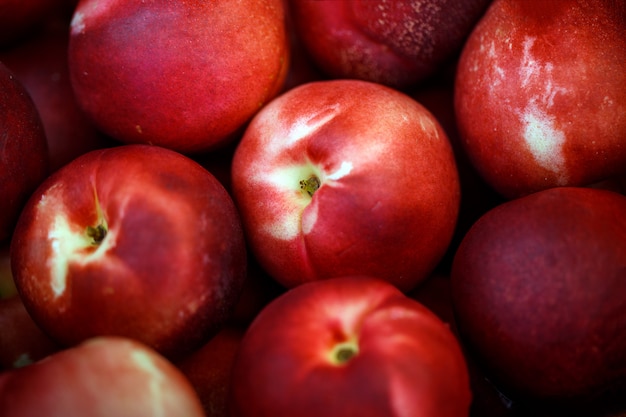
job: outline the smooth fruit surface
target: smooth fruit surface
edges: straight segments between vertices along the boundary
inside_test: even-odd
[[[162,415],[179,415],[189,417],[205,417],[199,400],[190,383],[178,369],[155,351],[134,340],[116,337],[102,337],[89,340],[73,348],[59,352],[38,363],[13,371],[0,374],[0,409],[3,417],[47,416],[52,417],[84,416],[97,417],[125,416],[130,417],[152,417]]]
[[[211,174],[194,161],[173,151],[148,145],[127,145],[89,152],[50,176],[33,195],[21,215],[11,246],[11,262],[17,288],[34,320],[55,339],[68,346],[94,336],[111,334],[136,338],[162,353],[172,355],[192,349],[207,340],[230,316],[243,285],[246,265],[245,245],[238,214],[228,193]]]
[[[71,25],[69,52],[71,80],[79,104],[101,129],[115,139],[128,143],[154,144],[187,153],[204,151],[217,147],[234,138],[235,133],[269,100],[280,90],[288,68],[288,46],[282,0],[262,0],[176,1],[122,2],[115,0],[81,0],[77,6]]]
[[[273,277],[288,288],[309,281],[344,275],[364,274],[382,277],[405,291],[414,287],[434,268],[447,248],[456,224],[460,198],[458,173],[450,142],[435,117],[416,101],[397,91],[375,83],[353,80],[335,80],[309,83],[293,89],[268,104],[252,121],[235,151],[231,170],[233,195],[240,211],[250,246],[260,264]]]
[[[447,325],[423,305],[406,296],[395,287],[380,279],[360,276],[336,278],[304,284],[285,293],[273,301],[260,313],[244,335],[235,359],[232,380],[233,415],[237,417],[327,416],[331,417],[350,416],[405,416],[436,417],[467,416],[471,398],[466,364],[457,340]]]
[[[626,6],[623,1],[597,0],[535,2],[510,0],[496,0],[491,5],[466,42],[459,61],[455,85],[455,104],[458,124],[464,148],[482,176],[504,196],[511,198],[556,186],[584,186],[623,173],[626,168],[626,46]]]

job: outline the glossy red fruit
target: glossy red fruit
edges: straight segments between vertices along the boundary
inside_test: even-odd
[[[455,88],[455,103],[458,125],[464,147],[473,163],[486,181],[503,195],[512,198],[557,186],[585,186],[626,172],[626,2],[610,0],[557,0],[544,2],[507,0],[495,0],[466,42],[458,66]]]
[[[37,324],[62,345],[74,345],[88,338],[103,335],[116,335],[135,338],[169,357],[182,355],[205,343],[230,318],[242,288],[246,272],[246,253],[243,233],[238,214],[231,198],[216,178],[194,161],[174,151],[147,145],[125,145],[91,152],[76,159],[50,176],[33,194],[22,212],[11,243],[11,264],[16,285],[26,307]]]
[[[281,89],[288,69],[289,55],[283,0],[154,1],[148,2],[122,2],[111,0],[81,0],[77,6],[71,25],[69,52],[69,61],[72,84],[79,104],[102,131],[123,142],[158,145],[186,153],[200,152],[215,148],[235,139],[236,134],[251,117]]]
[[[232,165],[232,190],[246,230],[249,244],[261,266],[283,286],[292,287],[305,282],[353,274],[372,275],[385,279],[406,292],[419,284],[436,266],[447,249],[456,225],[460,198],[458,173],[451,144],[436,118],[421,105],[408,96],[383,85],[357,80],[332,80],[303,84],[278,97],[261,110],[249,125],[235,152]]]
[[[0,374],[0,409],[3,417],[22,417],[35,416],[58,417],[79,416],[102,417],[120,416],[131,417],[152,417],[160,415],[195,417],[205,417],[200,401],[189,381],[175,366],[153,350],[134,340],[108,336],[89,340],[73,348],[61,351],[33,365]]]
[[[330,417],[358,416],[362,417],[399,416],[442,417],[468,417],[471,398],[466,362],[457,340],[447,325],[423,305],[405,295],[392,285],[377,278],[351,276],[302,284],[278,297],[265,308],[247,330],[240,344],[234,365],[231,388],[233,417],[317,417],[322,415]]]

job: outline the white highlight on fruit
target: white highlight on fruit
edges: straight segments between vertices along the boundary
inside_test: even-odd
[[[489,48],[488,54],[488,58],[489,58],[493,60],[499,59],[496,53],[496,50],[495,41],[492,41]]]
[[[518,113],[523,127],[522,136],[535,160],[541,167],[554,173],[557,179],[557,184],[562,185],[567,183],[568,177],[563,149],[566,139],[565,133],[557,128],[554,116],[550,115],[550,109],[555,105],[555,101],[558,95],[568,94],[568,89],[561,86],[556,82],[553,73],[555,69],[553,64],[537,58],[531,52],[537,41],[537,37],[527,36],[523,42],[523,54],[519,69],[520,85],[525,91],[529,98],[528,103],[525,108]]]
[[[103,241],[92,251],[86,250],[94,245],[91,238],[87,236],[85,230],[81,228],[79,229],[69,223],[68,218],[61,214],[54,216],[54,221],[48,232],[47,237],[51,250],[50,256],[47,261],[47,266],[50,273],[50,287],[55,297],[60,297],[65,293],[67,285],[67,277],[70,264],[74,263],[81,264],[86,264],[104,255],[109,249],[115,245],[116,238],[114,230],[108,230],[107,235]]]
[[[523,44],[523,55],[522,62],[520,66],[521,87],[526,87],[533,76],[538,74],[541,70],[541,66],[534,58],[531,54],[531,49],[536,41],[536,37],[526,37]]]
[[[65,292],[67,281],[68,264],[72,254],[85,246],[85,239],[71,230],[71,227],[66,217],[62,215],[56,215],[53,225],[49,231],[47,236],[52,250],[52,254],[48,260],[48,265],[50,272],[50,285],[55,297],[59,297]]]
[[[338,170],[327,176],[326,179],[331,180],[338,180],[344,177],[349,174],[352,170],[353,166],[352,162],[348,161],[342,161],[342,162]]]
[[[265,111],[265,119],[273,134],[262,139],[265,145],[264,154],[272,157],[280,154],[291,148],[301,140],[310,136],[336,116],[340,110],[340,105],[336,103],[328,106],[320,111],[302,116],[291,122],[287,122],[281,119],[281,113],[279,108],[275,109],[269,108]],[[277,127],[283,126],[288,123],[287,128],[283,129]]]
[[[270,107],[265,111],[262,123],[267,124],[271,135],[259,137],[263,151],[248,167],[248,171],[254,174],[249,177],[255,188],[262,189],[274,197],[265,199],[256,210],[267,214],[263,230],[271,236],[283,240],[292,240],[302,233],[310,232],[318,216],[314,208],[308,209],[306,217],[302,214],[312,200],[300,187],[300,181],[316,176],[323,184],[328,181],[336,181],[348,175],[353,169],[352,162],[344,161],[335,171],[327,174],[306,158],[306,146],[301,147],[300,141],[314,134],[320,129],[334,119],[341,110],[339,103],[331,103],[319,111],[307,114],[294,120],[284,120],[280,108],[274,109]]]
[[[330,298],[320,303],[319,308],[319,317],[333,318],[336,322],[338,331],[349,338],[356,338],[365,316],[376,308],[384,296],[380,294],[380,297],[372,298],[365,296],[353,297],[348,301],[341,298]]]
[[[399,417],[408,417],[420,414],[423,410],[415,410],[414,392],[412,388],[413,384],[401,373],[396,373],[391,376],[389,393],[391,397],[390,402],[393,411],[393,415]]]
[[[531,102],[522,114],[522,120],[524,128],[522,135],[528,147],[537,163],[544,168],[556,174],[559,184],[566,184],[568,177],[566,171],[565,160],[562,148],[565,142],[566,138],[564,133],[556,128],[554,118],[539,109],[535,103]]]
[[[85,27],[84,18],[84,14],[78,10],[74,13],[74,14],[71,21],[70,26],[72,32],[75,33],[81,33],[84,31]]]
[[[299,180],[309,178],[313,175],[320,179],[323,188],[332,186],[332,182],[340,180],[350,174],[354,168],[351,161],[342,161],[338,169],[329,174],[320,171],[312,164],[292,165],[276,169],[267,174],[264,179],[269,186],[283,193],[284,198],[278,199],[279,203],[271,208],[276,215],[273,222],[266,225],[265,231],[272,236],[285,240],[290,240],[298,236],[300,232],[307,234],[311,232],[318,218],[317,204],[311,204],[311,197],[305,194],[300,187]]]
[[[286,240],[290,240],[296,237],[300,233],[301,227],[301,214],[304,209],[310,202],[310,197],[304,195],[300,187],[299,180],[308,178],[312,175],[316,175],[319,179],[320,175],[312,165],[298,164],[277,168],[271,171],[262,178],[266,185],[280,194],[279,198],[273,199],[271,202],[272,206],[264,207],[273,213],[273,221],[265,225],[265,231],[272,236]]]
[[[149,402],[152,406],[151,416],[158,417],[165,416],[164,412],[165,412],[164,400],[167,396],[163,388],[166,381],[166,377],[157,366],[148,353],[136,349],[132,351],[130,356],[137,369],[143,372],[147,375],[146,381],[148,381],[148,387],[149,396],[153,400]]]
[[[494,65],[493,70],[494,68],[494,71],[498,77],[493,81],[496,81],[496,79],[499,85],[501,79],[502,81],[505,77],[505,72],[503,68],[497,65]]]
[[[290,194],[297,191],[298,195],[298,198],[301,193],[301,189],[298,181],[294,179],[305,179],[313,175],[320,176],[320,173],[311,165],[304,165],[294,164],[277,168],[271,171],[264,177],[264,181],[277,189],[286,191]]]
[[[481,43],[479,49],[481,55],[473,58],[473,63],[470,69],[471,71],[475,72],[483,69],[483,79],[488,81],[487,86],[490,97],[496,97],[498,92],[501,88],[502,83],[505,82],[506,74],[505,70],[501,65],[501,60],[497,52],[495,40],[491,40],[487,46],[488,41],[483,34],[480,39]]]
[[[614,105],[614,101],[609,96],[605,96],[603,99],[601,106],[602,109],[609,107],[611,107]]]
[[[301,230],[305,235],[310,233],[313,229],[318,219],[319,215],[318,204],[309,204],[305,212],[303,212],[301,222]]]
[[[554,106],[554,99],[557,93],[566,93],[567,89],[553,85],[553,81],[551,76],[547,78],[544,92],[542,96],[542,101],[546,104],[548,108]],[[546,64],[546,69],[549,74],[551,74],[553,67],[551,63]]]
[[[103,14],[112,10],[116,10],[117,5],[111,4],[119,1],[117,0],[109,0],[105,1],[99,0],[89,0],[83,1],[76,7],[70,25],[71,32],[75,34],[82,33],[85,29],[87,19],[93,19]]]
[[[563,94],[569,91],[565,88],[555,84],[553,75],[554,65],[550,62],[543,63],[534,58],[531,53],[531,49],[536,41],[536,37],[526,37],[523,44],[523,53],[522,62],[519,69],[520,75],[520,84],[522,88],[534,88],[543,85],[543,91],[532,97],[532,100],[540,100],[548,109],[554,105],[554,100],[557,94]]]
[[[333,104],[318,113],[301,117],[292,125],[287,135],[288,139],[287,144],[290,145],[295,142],[310,135],[335,117],[339,109],[339,104]]]

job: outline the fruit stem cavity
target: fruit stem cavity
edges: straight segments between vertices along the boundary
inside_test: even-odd
[[[300,182],[300,188],[304,191],[310,196],[312,197],[315,192],[320,187],[321,183],[319,178],[315,175],[311,175],[308,179],[302,180]]]
[[[92,226],[88,226],[86,232],[88,237],[92,239],[92,245],[99,245],[107,235],[107,229],[102,223],[94,227]]]
[[[351,341],[337,344],[333,349],[331,353],[331,360],[334,364],[341,365],[345,364],[358,354],[358,345]]]

